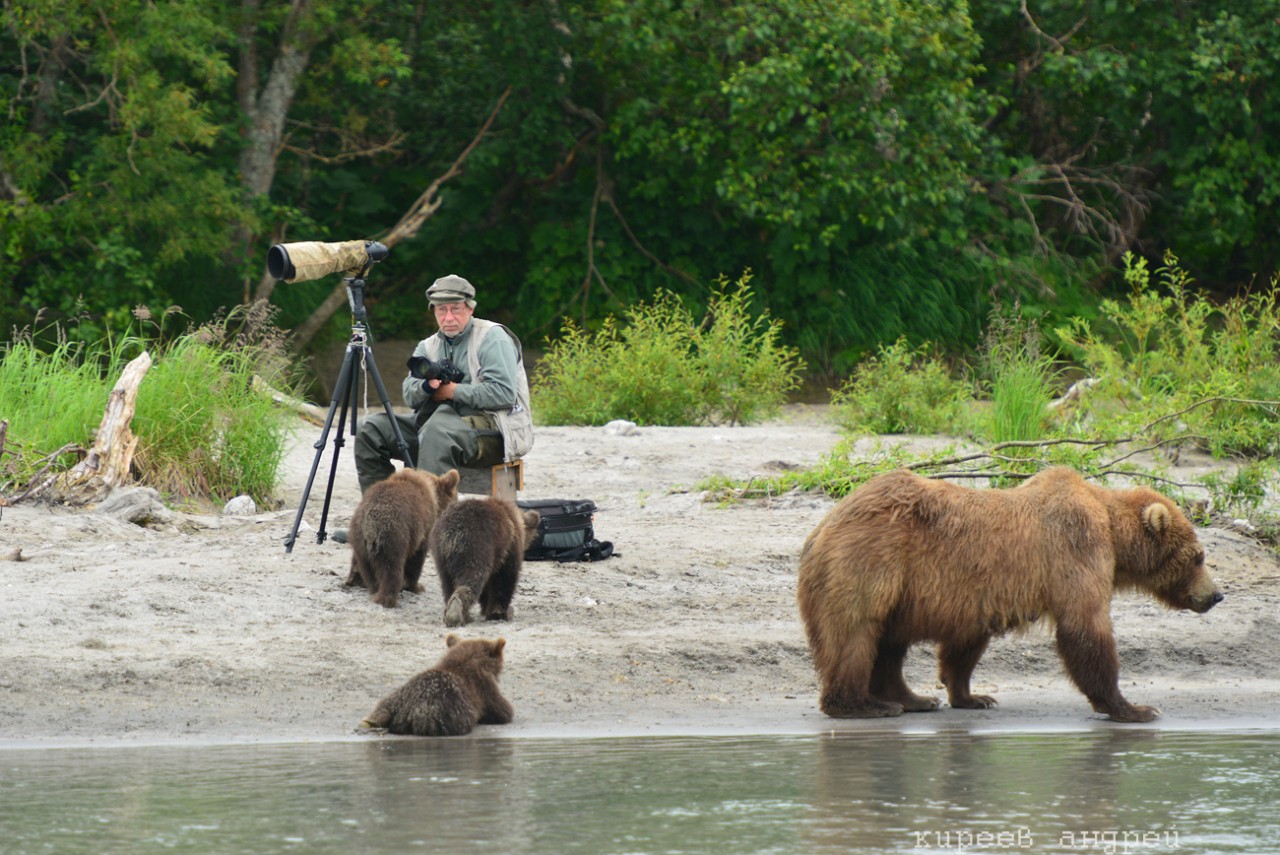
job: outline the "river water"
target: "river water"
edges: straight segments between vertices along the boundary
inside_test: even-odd
[[[954,733],[565,739],[543,738],[366,739],[333,743],[0,750],[0,853],[294,852],[617,853],[1142,852],[1280,852],[1280,733],[1273,731],[1201,733],[1118,726],[1073,733],[993,734]]]

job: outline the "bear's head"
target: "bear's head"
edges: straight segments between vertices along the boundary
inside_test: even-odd
[[[434,497],[437,509],[442,510],[456,500],[460,478],[460,474],[457,469],[452,469],[443,475],[437,476],[425,470],[413,469],[401,469],[397,474],[401,477],[411,479],[428,492]]]
[[[1126,514],[1136,516],[1135,525],[1122,527],[1119,531],[1131,531],[1129,535],[1117,535],[1121,542],[1116,542],[1117,564],[1117,585],[1149,591],[1169,607],[1204,613],[1223,600],[1223,595],[1206,569],[1204,550],[1191,523],[1174,503],[1154,491],[1143,488],[1131,492],[1122,503]]]
[[[539,512],[531,510],[527,510],[522,515],[524,538],[524,548],[527,550],[537,539],[539,535],[539,528],[541,520],[541,516]]]
[[[504,663],[505,638],[489,639],[464,639],[450,632],[446,638],[447,651],[439,666],[446,670],[465,670],[471,668],[477,668],[496,677],[500,674]]]

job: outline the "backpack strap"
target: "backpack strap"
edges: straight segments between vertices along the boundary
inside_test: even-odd
[[[596,561],[608,559],[614,554],[614,548],[612,542],[591,539],[578,546],[564,549],[547,556],[561,563],[580,561]]]

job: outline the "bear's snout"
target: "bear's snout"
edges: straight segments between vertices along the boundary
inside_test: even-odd
[[[1224,599],[1224,596],[1220,590],[1215,589],[1207,595],[1201,596],[1197,595],[1193,595],[1191,599],[1190,608],[1197,613],[1204,613],[1208,611]]]

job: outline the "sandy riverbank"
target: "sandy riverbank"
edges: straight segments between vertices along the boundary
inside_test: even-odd
[[[793,597],[799,545],[833,503],[823,496],[792,495],[722,507],[704,502],[695,484],[713,472],[743,478],[812,463],[831,449],[839,437],[817,409],[796,405],[766,425],[734,428],[640,428],[628,436],[597,428],[542,428],[526,464],[525,497],[595,499],[598,537],[613,541],[619,555],[598,564],[527,563],[510,624],[472,624],[465,634],[508,638],[504,690],[517,709],[513,725],[483,730],[503,737],[690,733],[799,733],[838,730],[1043,730],[1109,727],[1066,682],[1047,632],[995,642],[975,674],[975,689],[998,696],[1000,708],[978,712],[949,710],[873,722],[829,720],[816,710],[816,687]],[[285,463],[283,509],[245,517],[178,514],[171,523],[144,528],[105,514],[26,504],[2,509],[0,556],[20,548],[24,561],[0,561],[0,747],[352,739],[354,726],[379,697],[439,658],[444,636],[438,585],[428,566],[427,594],[405,596],[395,611],[376,607],[361,590],[343,588],[350,553],[343,544],[314,542],[332,450],[327,447],[293,553],[283,550],[314,455],[319,428],[300,422]],[[1118,597],[1113,608],[1122,661],[1122,687],[1132,701],[1162,707],[1158,728],[1276,727],[1280,682],[1280,564],[1274,552],[1231,530],[1202,529],[1208,561],[1228,599],[1206,616],[1169,612],[1147,598]],[[348,446],[341,454],[328,530],[344,525],[359,496]],[[909,680],[918,691],[937,692],[931,651],[917,648],[909,660]]]

